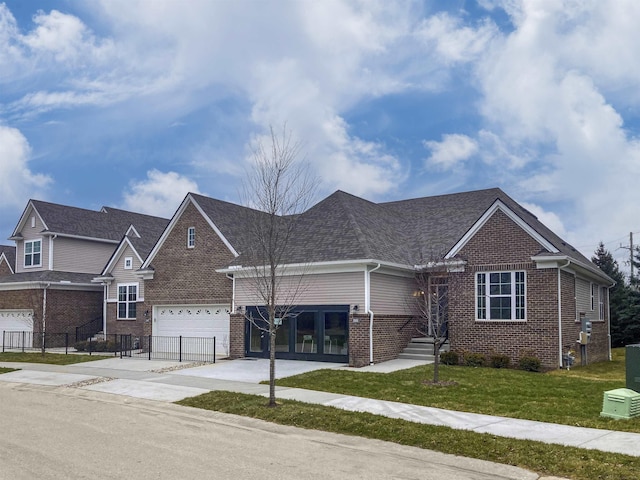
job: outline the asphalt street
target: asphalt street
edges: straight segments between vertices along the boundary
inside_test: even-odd
[[[0,478],[16,480],[46,479],[194,479],[342,479],[430,479],[465,480],[513,479],[535,480],[539,475],[521,469],[373,440],[276,425],[253,419],[190,408],[168,403],[73,388],[15,383],[0,383],[1,426],[0,445]]]

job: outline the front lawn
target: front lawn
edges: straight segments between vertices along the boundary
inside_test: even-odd
[[[0,367],[0,374],[8,373],[14,371],[16,370],[14,369],[8,368],[4,368]]]
[[[280,424],[377,439],[458,455],[517,466],[545,475],[553,475],[579,480],[637,480],[640,469],[640,458],[630,456],[524,440],[519,440],[438,426],[426,425],[367,413],[343,411],[336,408],[279,399],[277,408],[268,408],[265,397],[219,391],[215,391],[177,402],[182,405],[256,418]]]
[[[60,365],[66,365],[100,360],[114,357],[110,356],[89,355],[67,354],[63,354],[47,353],[43,356],[41,352],[5,352],[0,354],[0,362],[40,363]]]
[[[613,361],[575,368],[570,371],[558,370],[547,373],[534,373],[508,369],[496,369],[485,367],[441,366],[440,380],[455,382],[454,386],[437,387],[426,385],[422,381],[432,379],[432,366],[423,366],[387,374],[334,370],[319,370],[277,381],[277,385],[324,391],[460,411],[502,416],[577,426],[635,432],[640,432],[640,416],[630,420],[616,420],[600,416],[604,391],[625,387],[624,349],[615,349]]]

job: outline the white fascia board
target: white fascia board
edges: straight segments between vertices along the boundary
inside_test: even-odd
[[[615,283],[610,277],[596,267],[584,263],[565,255],[560,256],[542,255],[537,255],[530,258],[535,262],[538,269],[551,268],[560,268],[571,272],[597,281],[601,283],[603,282],[608,285],[614,285]]]
[[[101,291],[104,286],[93,283],[74,283],[62,281],[57,282],[43,281],[29,281],[25,282],[16,282],[0,284],[0,291],[12,291],[30,289],[41,289],[46,288],[66,290],[75,290],[84,291],[88,290],[95,291]]]
[[[138,232],[133,224],[131,225],[130,225],[126,233],[125,232],[125,236],[134,236],[138,238],[141,238],[140,234]]]
[[[13,232],[11,237],[14,237],[23,229],[28,217],[28,213],[30,212],[30,208],[38,217],[43,225],[45,230],[49,230],[46,224],[37,210],[33,204],[34,203],[30,200],[24,210],[22,216],[21,216],[17,225]]]
[[[325,262],[286,264],[279,267],[281,271],[280,275],[320,274],[335,273],[361,272],[365,270],[367,266],[379,264],[385,268],[386,272],[395,271],[397,275],[404,276],[412,276],[414,272],[412,266],[370,259],[365,259],[361,260],[329,261]],[[216,272],[221,273],[232,274],[240,278],[254,276],[256,269],[261,272],[268,272],[270,267],[266,266],[253,267],[233,266],[216,270]],[[402,275],[402,272],[407,272],[407,275]]]
[[[120,244],[116,250],[112,255],[104,270],[102,271],[102,275],[106,275],[110,273],[115,266],[115,264],[126,248],[127,246],[130,247],[133,252],[138,259],[142,264],[143,260],[135,248],[127,237],[124,237]]]
[[[148,268],[146,269],[140,269],[135,272],[136,276],[143,280],[153,280],[155,271],[152,269]]]
[[[73,239],[93,241],[95,242],[113,244],[117,244],[120,242],[117,240],[113,240],[101,238],[85,236],[67,234],[49,231],[44,231],[40,234],[43,236],[51,236],[68,238]]]
[[[219,236],[235,257],[239,255],[231,245],[197,203],[189,192],[174,215],[149,255],[142,265],[140,270],[144,270],[148,268],[162,246],[189,204],[193,204],[198,211]]]
[[[496,211],[500,210],[542,246],[552,253],[557,253],[560,251],[555,247],[545,238],[541,235],[512,210],[508,207],[500,200],[496,200],[479,219],[452,248],[445,256],[445,259],[453,258],[486,223]]]
[[[1,264],[3,260],[9,267],[11,274],[15,274],[14,269],[11,265],[6,256],[4,252],[1,254],[0,255],[0,264]],[[16,251],[16,255],[17,257],[17,253]]]
[[[115,278],[111,276],[101,275],[103,276],[98,276],[92,279],[92,283],[104,284],[108,284],[112,283],[115,279]]]

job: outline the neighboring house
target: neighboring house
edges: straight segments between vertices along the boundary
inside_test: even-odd
[[[10,246],[0,245],[0,276],[12,275],[14,273],[16,256],[15,255],[16,250],[15,246]]]
[[[131,227],[147,220],[149,216],[106,207],[98,211],[87,210],[30,199],[10,239],[15,241],[15,267],[12,274],[0,276],[0,331],[20,330],[25,331],[75,334],[76,327],[102,317],[103,301],[103,287],[91,282],[95,276],[100,273],[118,245],[122,237]]]
[[[104,321],[103,334],[129,334],[139,337],[143,335],[143,323],[151,321],[149,312],[143,308],[138,308],[144,306],[145,289],[144,281],[136,274],[170,221],[157,217],[148,216],[138,220],[135,226],[131,225],[110,258],[100,276],[94,278],[92,282],[102,284],[104,288],[104,297],[103,315]]]

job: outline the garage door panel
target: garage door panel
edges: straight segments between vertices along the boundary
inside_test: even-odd
[[[3,349],[9,349],[31,347],[33,342],[32,336],[33,328],[33,314],[32,310],[0,310],[0,341]],[[21,332],[27,332],[26,335]]]
[[[223,305],[208,305],[204,306],[190,305],[175,305],[173,306],[160,306],[154,307],[153,335],[161,337],[176,337],[181,336],[186,337],[207,338],[216,337],[216,350],[224,352],[228,345],[230,307]]]

